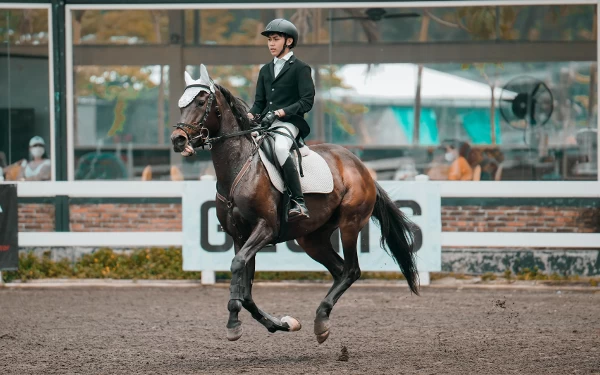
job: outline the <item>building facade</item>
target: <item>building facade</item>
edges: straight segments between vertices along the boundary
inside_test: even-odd
[[[200,64],[206,65],[212,78],[252,105],[258,69],[271,60],[260,32],[271,19],[281,17],[294,21],[301,35],[295,54],[311,65],[318,96],[307,120],[313,129],[306,143],[341,143],[367,163],[379,180],[412,180],[421,173],[442,186],[442,214],[444,271],[476,273],[537,266],[547,272],[600,274],[600,185],[598,171],[598,0],[553,1],[389,1],[369,2],[340,1],[296,3],[233,1],[128,2],[80,0],[0,4],[0,32],[3,43],[0,52],[0,163],[5,181],[17,180],[24,160],[30,160],[29,141],[36,135],[45,140],[45,156],[52,162],[49,182],[19,182],[20,232],[124,232],[181,231],[181,198],[160,193],[176,187],[178,182],[215,174],[207,151],[187,159],[172,151],[169,136],[180,112],[176,102],[184,90],[184,70],[197,78]],[[449,181],[449,145],[462,150],[474,174],[460,182]],[[100,180],[121,185],[126,194],[86,194],[82,187]],[[131,191],[138,181],[158,187],[156,196]],[[510,238],[524,238],[516,244]]]

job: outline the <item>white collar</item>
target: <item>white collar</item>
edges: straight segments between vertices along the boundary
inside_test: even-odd
[[[293,51],[291,51],[289,52],[281,58],[274,57],[274,63],[276,64],[278,60],[283,60],[288,61],[291,57],[293,55]]]

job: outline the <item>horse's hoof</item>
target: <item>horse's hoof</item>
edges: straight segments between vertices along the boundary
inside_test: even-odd
[[[314,332],[316,335],[320,335],[325,333],[325,332],[329,331],[330,327],[329,318],[324,318],[326,319],[315,319],[314,326]]]
[[[316,335],[317,340],[319,344],[321,344],[326,341],[329,335],[330,331],[328,329],[326,332],[319,334]]]
[[[233,328],[227,328],[227,339],[230,341],[234,341],[238,340],[241,337],[243,333],[243,329],[242,324],[238,326]]]
[[[289,316],[286,316],[281,319],[281,323],[285,323],[288,325],[290,333],[291,332],[298,331],[302,328],[300,321],[294,318]]]

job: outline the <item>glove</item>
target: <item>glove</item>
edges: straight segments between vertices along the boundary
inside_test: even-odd
[[[261,127],[269,128],[275,121],[278,117],[275,113],[270,111],[271,112],[268,112],[262,120],[261,123]]]
[[[253,118],[249,120],[254,127],[259,127],[260,125],[261,115],[259,114],[253,114]]]

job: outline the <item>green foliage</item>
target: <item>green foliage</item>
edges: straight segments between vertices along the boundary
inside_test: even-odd
[[[50,257],[50,252],[45,252],[40,258],[32,252],[21,253],[19,259],[19,270],[4,272],[3,277],[5,282],[16,280],[24,281],[37,279],[54,278],[61,278],[84,279],[88,278],[111,279],[129,279],[196,280],[200,279],[200,272],[182,271],[182,253],[180,248],[158,248],[142,249],[126,252],[116,252],[108,248],[103,248],[92,253],[86,254],[76,261],[72,262],[64,258],[58,261],[53,261]],[[327,272],[256,272],[255,280],[266,281],[289,280],[320,280],[331,281],[333,277]],[[403,280],[404,276],[399,272],[363,272],[361,279]],[[217,280],[231,280],[231,272],[218,272],[216,276]]]
[[[100,249],[94,253],[86,254],[76,261],[71,263],[67,258],[59,261],[51,261],[49,252],[44,253],[41,258],[30,252],[19,254],[19,271],[10,271],[3,274],[6,282],[17,279],[24,281],[45,278],[99,278],[122,279],[200,279],[200,272],[182,271],[182,254],[180,249],[170,248],[154,248],[131,251],[127,253],[118,253],[110,249]]]
[[[44,9],[2,9],[0,12],[0,35],[2,35],[3,42],[18,45],[32,45],[47,44],[49,35],[48,30],[48,10]]]
[[[20,280],[24,282],[29,280],[54,278],[73,279],[86,279],[90,278],[107,279],[143,279],[166,280],[199,280],[201,273],[197,272],[183,271],[182,266],[183,261],[181,248],[155,248],[141,249],[124,252],[117,252],[108,248],[102,248],[92,253],[86,254],[74,262],[64,258],[57,261],[51,259],[50,251],[44,252],[41,256],[37,256],[32,252],[22,252],[19,257],[19,270],[1,273],[5,282]],[[504,278],[508,281],[515,280],[534,280],[552,283],[584,282],[594,287],[598,286],[600,278],[586,278],[582,281],[578,275],[560,275],[556,273],[548,275],[541,272],[538,267],[532,269],[524,268],[513,277],[512,273],[508,268],[504,273]],[[309,280],[330,282],[332,278],[328,272],[256,272],[255,281],[270,281],[293,280],[302,281]],[[360,279],[395,280],[405,280],[403,274],[399,272],[363,272]],[[431,272],[430,277],[432,281],[448,277],[464,280],[472,279],[472,275],[442,272],[438,273]],[[216,278],[220,281],[226,281],[231,279],[231,272],[216,272]],[[496,280],[498,276],[493,273],[487,273],[481,276],[483,282]]]

